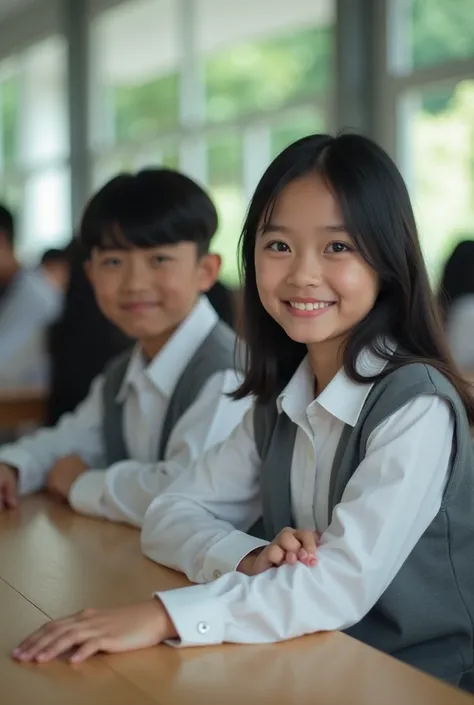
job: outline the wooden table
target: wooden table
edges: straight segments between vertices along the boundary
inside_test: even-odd
[[[98,656],[81,665],[72,666],[60,660],[43,666],[18,664],[10,659],[9,653],[21,639],[50,617],[55,618],[88,606],[115,606],[146,598],[155,590],[175,587],[186,584],[184,577],[149,561],[140,555],[138,530],[81,517],[41,496],[23,500],[20,510],[0,515],[0,705],[153,705],[291,705],[469,705],[474,699],[361,644],[340,633],[315,635],[276,645],[239,646],[234,645],[176,650],[164,645],[134,653]]]
[[[46,413],[47,391],[41,388],[33,388],[29,389],[12,389],[0,390],[0,429],[13,430],[25,424],[30,424],[41,425],[44,421]]]

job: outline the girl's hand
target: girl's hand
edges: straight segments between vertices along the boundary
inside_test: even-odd
[[[22,642],[13,652],[13,657],[19,661],[45,663],[68,651],[72,648],[77,649],[68,660],[72,663],[78,663],[101,651],[112,653],[151,647],[167,639],[177,636],[177,632],[162,603],[155,598],[146,602],[120,608],[101,610],[87,609],[72,616],[50,622],[42,627]]]
[[[281,531],[269,545],[260,550],[246,556],[239,565],[238,570],[249,575],[256,575],[274,567],[278,567],[284,564],[294,565],[298,561],[310,567],[314,567],[317,562],[316,550],[318,545],[319,533],[309,530],[297,530],[287,527]]]

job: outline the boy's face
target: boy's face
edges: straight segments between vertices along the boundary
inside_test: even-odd
[[[195,304],[199,294],[208,290],[217,278],[220,266],[220,256],[210,254],[199,257],[195,243],[183,242],[178,244],[155,247],[109,250],[94,249],[86,266],[99,305],[103,313],[126,334],[139,340],[148,356],[155,356],[179,325],[185,320]]]

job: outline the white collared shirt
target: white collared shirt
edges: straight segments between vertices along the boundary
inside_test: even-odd
[[[63,306],[64,296],[60,289],[52,284],[40,268],[35,270],[23,269],[18,272],[5,295],[0,307],[0,388],[15,388],[48,384],[49,378],[49,362],[46,341],[46,330],[59,316]]]
[[[317,565],[311,569],[300,563],[270,570],[253,578],[234,571],[245,554],[266,543],[244,534],[260,515],[259,459],[253,435],[253,409],[249,411],[225,443],[209,451],[188,475],[181,477],[150,505],[141,534],[144,553],[155,561],[184,571],[192,581],[204,584],[158,594],[178,630],[181,646],[228,642],[268,642],[284,640],[315,631],[345,629],[361,620],[384,592],[440,508],[449,465],[453,436],[453,421],[448,403],[435,396],[418,396],[381,424],[369,437],[366,456],[350,480],[332,518],[328,516],[328,488],[335,451],[345,424],[355,425],[371,386],[352,383],[341,370],[316,400],[311,399],[314,381],[308,361],[304,360],[278,400],[279,405],[298,426],[291,469],[291,488],[294,519],[297,527],[323,532]],[[376,374],[384,364],[367,354],[360,359],[366,374]]]
[[[57,460],[67,455],[78,454],[94,471],[81,475],[70,490],[69,501],[73,508],[83,513],[131,523],[140,527],[145,512],[152,499],[177,476],[186,469],[207,449],[225,439],[241,420],[251,401],[232,402],[225,394],[235,389],[240,380],[234,370],[221,371],[211,376],[192,405],[180,419],[171,433],[164,462],[156,463],[159,441],[170,398],[181,374],[193,355],[217,322],[217,315],[204,296],[159,354],[146,366],[139,346],[134,351],[118,396],[124,403],[124,436],[131,460],[121,462],[104,471],[105,455],[102,431],[103,403],[103,377],[99,376],[93,384],[89,396],[74,413],[65,415],[53,429],[43,429],[32,436],[0,449],[0,461],[19,468],[21,494],[37,491],[43,487],[48,473]]]

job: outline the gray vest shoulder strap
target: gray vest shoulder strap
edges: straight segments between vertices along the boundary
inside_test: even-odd
[[[163,425],[158,451],[157,461],[164,459],[169,438],[173,429],[180,418],[194,402],[204,385],[215,372],[240,366],[235,356],[236,340],[234,332],[227,326],[219,321],[195,352],[179,379],[171,397]],[[119,391],[131,358],[132,351],[128,351],[111,362],[106,369],[103,394],[104,410],[103,431],[108,466],[128,457],[123,430],[123,405],[115,400]]]
[[[390,373],[372,388],[355,427],[345,426],[337,448],[332,468],[329,492],[329,508],[330,512],[341,500],[345,487],[351,476],[364,457],[368,441],[373,431],[389,417],[419,395],[436,395],[444,399],[451,407],[455,421],[456,430],[464,427],[467,422],[465,411],[457,393],[446,377],[433,367],[420,363],[412,363],[399,368]],[[463,434],[456,433],[456,446],[452,452],[464,452],[464,447],[459,447],[470,440]],[[451,489],[448,483],[445,494],[445,501],[449,500]]]
[[[164,459],[170,435],[178,421],[181,417],[194,402],[207,381],[218,371],[240,367],[236,352],[236,335],[224,322],[219,321],[197,350],[184,370],[172,394],[163,425],[160,441],[158,460]]]
[[[117,396],[119,392],[129,364],[133,350],[127,350],[109,363],[104,372],[103,399],[103,437],[106,455],[107,465],[111,465],[127,457],[128,453],[125,444],[123,430],[123,405],[117,401]]]
[[[262,462],[262,467],[260,477],[262,509],[262,519],[253,526],[250,531],[252,535],[270,540],[283,528],[293,524],[291,504],[291,468],[293,452],[296,437],[297,427],[284,412],[278,414],[277,403],[278,394],[274,396],[267,404],[256,403],[254,407],[254,435],[256,447]]]

